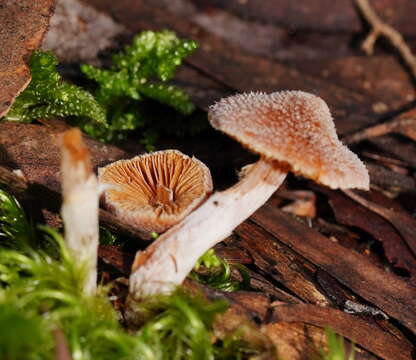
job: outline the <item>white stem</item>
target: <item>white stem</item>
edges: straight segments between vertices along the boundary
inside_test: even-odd
[[[247,171],[245,177],[235,185],[225,191],[215,193],[203,204],[181,222],[162,235],[144,251],[137,254],[129,282],[129,290],[132,297],[136,299],[158,293],[168,293],[177,285],[181,284],[192,269],[199,257],[216,244],[231,234],[235,227],[245,220],[262,205],[263,205],[281,184],[287,175],[287,171],[278,163],[261,159]]]
[[[61,212],[65,227],[65,241],[76,261],[83,266],[86,271],[85,288],[85,293],[92,295],[96,292],[97,274],[97,254],[99,234],[98,219],[99,194],[97,180],[91,169],[89,153],[82,141],[82,136],[78,129],[71,129],[64,133],[61,149],[61,170],[63,201]]]

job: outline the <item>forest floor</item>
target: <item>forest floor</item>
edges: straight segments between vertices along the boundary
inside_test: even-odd
[[[185,62],[174,81],[188,92],[201,118],[205,119],[208,107],[219,99],[238,92],[257,91],[302,90],[316,94],[326,101],[333,115],[339,137],[365,162],[370,174],[371,188],[369,192],[332,190],[292,174],[267,203],[215,248],[218,255],[232,264],[243,264],[250,276],[250,291],[225,292],[206,290],[212,297],[226,297],[236,310],[262,327],[287,359],[307,359],[322,341],[324,327],[329,327],[357,345],[356,359],[411,359],[416,341],[416,144],[415,79],[409,64],[386,38],[379,38],[371,55],[366,55],[360,46],[371,28],[352,1],[220,0],[86,0],[82,3],[101,12],[106,20],[99,21],[96,15],[77,14],[73,23],[55,26],[52,18],[50,33],[57,32],[56,40],[48,33],[43,46],[54,50],[60,59],[62,74],[68,79],[77,81],[77,64],[84,62],[105,64],[110,53],[129,41],[134,34],[142,30],[172,29],[181,37],[196,40],[200,46]],[[0,165],[8,169],[21,169],[31,186],[24,197],[24,203],[36,220],[59,225],[59,148],[55,137],[69,126],[59,119],[42,124],[0,123]],[[253,160],[253,155],[236,143],[208,127],[193,137],[170,137],[162,134],[156,144],[157,149],[176,148],[203,161],[211,169],[215,189],[224,189],[237,180],[236,171]],[[411,0],[383,0],[371,2],[380,18],[400,32],[412,48],[416,49],[415,2]],[[117,159],[131,157],[145,150],[133,137],[112,145],[86,140],[91,152],[94,168]],[[112,245],[100,245],[100,268],[104,277],[128,277],[134,253]],[[102,217],[103,223],[131,235],[131,229],[123,229]],[[62,18],[75,16],[61,6],[56,14]],[[131,251],[147,246],[144,240],[128,245]],[[65,48],[60,50],[59,31],[65,32]]]

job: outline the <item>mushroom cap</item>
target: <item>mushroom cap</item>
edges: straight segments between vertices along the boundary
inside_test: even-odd
[[[118,217],[130,224],[148,233],[154,232],[161,233],[177,223],[204,201],[212,191],[212,181],[210,172],[207,166],[194,157],[190,157],[176,150],[164,150],[137,156],[128,160],[120,160],[98,169],[100,183],[110,185],[108,189],[104,191],[103,198],[104,206]]]
[[[212,126],[237,140],[249,149],[271,160],[277,160],[289,165],[292,171],[314,180],[331,188],[354,188],[369,189],[369,177],[367,169],[357,156],[341,143],[337,136],[335,126],[327,104],[320,98],[312,94],[300,91],[283,91],[269,94],[258,92],[239,94],[224,98],[209,108],[209,120]]]

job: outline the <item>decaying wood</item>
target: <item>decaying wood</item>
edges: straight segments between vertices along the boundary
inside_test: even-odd
[[[266,2],[258,1],[226,0],[191,0],[198,7],[199,13],[215,12],[217,8],[222,9],[250,23],[270,24],[276,27],[280,27],[294,31],[337,33],[345,32],[358,33],[362,31],[362,25],[351,0],[340,0],[334,1],[320,0],[304,3],[295,3],[290,0],[270,0]],[[401,31],[410,36],[415,34],[413,14],[416,9],[416,4],[411,0],[380,0],[374,2],[375,10]],[[186,3],[186,0],[161,0],[157,2],[163,4],[167,2],[174,3],[178,8],[178,3]]]
[[[415,236],[416,232],[416,220],[410,216],[407,212],[398,210],[397,208],[393,210],[388,209],[381,206],[362,197],[355,192],[349,190],[345,190],[344,193],[357,202],[362,205],[370,209],[377,214],[381,216],[390,222],[396,229],[400,234],[412,252],[415,257],[416,255],[416,240]]]
[[[299,60],[299,70],[276,61],[271,61],[264,57],[256,56],[247,51],[243,51],[218,36],[214,35],[192,21],[186,21],[187,17],[180,18],[169,12],[171,8],[181,8],[181,2],[176,1],[176,6],[161,6],[159,2],[145,1],[125,4],[108,1],[89,0],[95,7],[110,14],[128,26],[131,30],[168,28],[173,29],[183,36],[191,37],[203,44],[196,54],[188,60],[191,65],[226,87],[239,91],[261,90],[269,92],[281,89],[301,89],[317,94],[327,101],[334,115],[337,128],[339,133],[343,134],[362,128],[375,121],[373,107],[367,98],[373,95],[374,87],[379,88],[378,97],[386,93],[386,86],[394,85],[386,98],[395,98],[391,102],[392,106],[398,103],[402,106],[413,98],[411,84],[406,84],[406,89],[396,89],[400,79],[406,82],[406,74],[398,78],[394,77],[386,79],[391,74],[395,75],[399,71],[392,70],[391,66],[398,66],[393,62],[389,62],[388,69],[383,70],[383,79],[381,83],[379,71],[380,60],[374,61],[370,75],[371,81],[366,80],[364,89],[355,92],[356,87],[362,83],[361,78],[369,75],[363,70],[357,74],[350,74],[354,69],[359,68],[367,70],[367,64],[348,58],[343,64],[342,59],[332,60],[340,62],[338,68],[331,73],[333,78],[342,72],[343,78],[332,81],[322,74],[329,70],[325,69],[331,64],[320,66],[323,61],[312,62],[310,67],[304,68],[309,64],[302,59]],[[348,72],[341,71],[346,67],[351,70]],[[185,0],[184,8],[189,6]],[[351,87],[352,82],[358,85]],[[353,9],[349,1],[347,5]],[[319,8],[313,7],[317,12]],[[312,72],[314,76],[308,76]]]
[[[221,243],[215,246],[215,253],[222,258],[228,262],[232,264],[252,264],[252,257],[248,253],[248,252],[229,243],[224,247],[225,243]],[[234,238],[233,235],[229,237],[230,241]]]
[[[54,212],[59,212],[60,203],[59,194],[61,188],[59,178],[60,170],[59,157],[59,139],[62,133],[69,127],[60,121],[48,121],[49,126],[4,122],[0,122],[0,179],[7,181],[8,187],[16,194],[26,191],[34,196],[42,197],[34,205],[42,206]],[[130,157],[127,153],[114,146],[102,144],[87,137],[83,137],[91,154],[92,167],[94,168],[119,159]],[[118,231],[125,235],[142,239],[144,234],[140,231],[117,219],[107,211],[100,209],[100,222],[111,230]],[[21,170],[23,178],[17,175],[8,169]]]
[[[278,322],[301,322],[322,327],[329,327],[339,334],[350,340],[356,344],[361,345],[376,355],[387,360],[410,360],[413,346],[404,339],[400,339],[359,317],[354,315],[350,315],[335,309],[307,304],[298,304],[296,305],[279,305],[275,306],[271,318],[271,323]]]
[[[352,315],[333,308],[307,304],[289,304],[276,301],[272,302],[263,294],[243,291],[239,292],[229,293],[213,290],[207,287],[201,287],[196,284],[187,282],[186,287],[199,288],[211,299],[225,299],[229,301],[232,312],[240,315],[247,316],[253,321],[261,322],[263,331],[267,334],[275,345],[277,353],[290,359],[309,360],[313,354],[326,346],[326,338],[322,328],[330,328],[356,344],[368,350],[382,359],[391,360],[399,359],[401,360],[410,359],[413,349],[413,345],[400,334],[386,327],[381,326],[364,315]],[[371,359],[376,358],[363,354],[358,348],[355,359]],[[227,315],[223,316],[226,324]]]
[[[106,226],[109,230],[120,233],[120,235],[125,235],[129,237],[147,241],[151,240],[150,239],[149,234],[137,228],[132,226],[121,219],[118,218],[109,212],[103,209],[99,209],[99,216],[100,224]]]
[[[234,310],[236,308],[230,308],[222,315],[218,316],[214,324],[214,334],[217,338],[222,339],[227,338],[230,334],[234,334],[238,332],[241,336],[242,341],[259,352],[258,358],[261,360],[276,359],[276,349],[271,341],[257,325],[251,321],[246,316]]]
[[[344,287],[335,279],[328,273],[320,269],[318,269],[316,273],[316,281],[322,289],[325,294],[332,302],[336,306],[341,309],[345,309],[345,305],[349,300],[351,301],[355,299],[355,296],[345,287]]]
[[[275,285],[273,282],[266,279],[267,273],[263,276],[256,271],[251,271],[253,270],[246,269],[250,278],[250,288],[254,290],[254,291],[258,291],[264,293],[268,295],[272,298],[276,300],[282,301],[286,303],[293,304],[301,302],[301,300],[297,297]]]
[[[219,293],[228,300],[236,311],[242,314],[249,314],[251,319],[263,322],[267,321],[269,308],[270,304],[270,300],[266,294],[257,292],[245,291],[241,291],[237,292],[227,292]]]
[[[281,211],[266,204],[251,217],[254,222],[262,227],[269,233],[317,266],[326,271],[347,287],[382,310],[389,315],[395,318],[414,332],[416,332],[416,305],[415,288],[397,277],[372,264],[361,255],[347,249],[312,229],[301,225],[295,219]]]
[[[91,295],[95,293],[97,285],[97,253],[99,237],[98,215],[99,197],[98,181],[96,177],[92,172],[89,152],[82,140],[81,130],[75,128],[65,132],[62,137],[61,154],[61,173],[62,193],[63,201],[61,209],[61,213],[65,228],[65,241],[73,256],[82,267],[85,272],[85,279],[84,290],[86,294]]]
[[[412,167],[416,167],[416,158],[414,155],[416,151],[416,142],[394,136],[393,134],[386,135],[370,139],[369,140],[370,144],[375,145],[377,149],[391,157],[393,157],[405,162]]]
[[[396,158],[391,157],[373,152],[367,151],[363,151],[362,154],[364,157],[372,159],[393,170],[397,169],[401,170],[397,172],[404,173],[405,168],[408,167],[408,163],[405,162]],[[406,170],[405,172],[408,173]]]
[[[304,6],[279,0],[271,0],[266,3],[257,1],[243,2],[230,0],[226,2],[210,1],[209,5],[190,0],[180,0],[168,1],[160,0],[153,2],[154,6],[173,13],[176,17],[189,19],[191,23],[201,27],[208,32],[217,35],[230,44],[239,47],[241,51],[280,61],[296,69],[301,73],[328,80],[333,84],[357,91],[366,96],[374,114],[399,109],[414,98],[413,84],[406,70],[399,64],[394,56],[377,55],[370,57],[357,56],[350,43],[355,43],[352,33],[322,32],[325,20],[333,21],[337,24],[351,16],[350,23],[360,18],[351,0],[340,0],[336,4],[323,0],[311,2]],[[388,22],[400,27],[406,18],[410,19],[406,13],[413,5],[409,0],[401,0],[400,5],[393,6],[391,0],[374,1],[374,7]],[[269,23],[266,19],[248,20],[259,15],[263,11],[273,19],[279,17],[280,10],[284,14],[277,23]],[[320,29],[315,32],[303,31],[305,22]],[[302,42],[289,40],[294,33],[302,38]],[[361,26],[355,32],[362,32]],[[324,89],[320,94],[326,96]],[[327,55],[329,48],[331,57]]]
[[[134,255],[129,253],[123,252],[116,246],[106,245],[100,245],[98,249],[98,255],[101,260],[105,263],[110,265],[116,269],[122,274],[127,277],[130,274],[132,265],[134,260]]]
[[[379,36],[385,36],[400,54],[403,60],[409,68],[416,79],[416,58],[409,47],[404,40],[401,34],[391,26],[383,22],[377,14],[373,10],[368,0],[355,0],[356,5],[360,10],[363,16],[369,23],[372,28],[369,34],[362,44],[362,49],[370,56],[373,52],[375,43]]]
[[[296,360],[300,360],[319,359],[321,356],[320,350],[325,348],[326,344],[326,337],[324,331],[318,327],[312,325],[301,323],[277,322],[263,325],[263,330],[275,345],[277,352],[277,358]]]
[[[236,228],[235,232],[239,237],[237,244],[247,251],[253,258],[254,265],[260,269],[265,274],[286,287],[304,301],[324,305],[328,305],[327,299],[319,290],[312,280],[316,268],[312,265],[302,261],[291,249],[286,246],[276,242],[260,227],[246,222]]]
[[[0,122],[0,165],[13,170],[21,170],[29,183],[37,183],[46,187],[51,190],[58,192],[60,191],[60,182],[59,178],[60,164],[60,138],[63,132],[70,127],[62,121],[54,121],[50,120],[47,126],[36,124],[26,124],[7,122],[6,121]],[[87,137],[83,137],[91,154],[92,168],[95,169],[97,167],[120,158],[128,156],[125,152],[114,146],[110,146],[93,140]]]
[[[1,86],[0,107],[0,117],[5,115],[19,93],[24,90],[30,81],[30,73],[27,63],[28,57],[33,50],[39,47],[48,26],[49,19],[53,12],[55,0],[21,0],[17,1],[9,0],[3,0],[0,9],[0,47],[1,51],[0,62],[0,82]]]

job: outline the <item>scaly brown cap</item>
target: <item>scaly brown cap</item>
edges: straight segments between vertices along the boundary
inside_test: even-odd
[[[269,159],[277,160],[288,164],[292,171],[303,175],[332,188],[354,188],[369,189],[369,178],[367,170],[358,157],[339,141],[331,115],[327,105],[322,99],[314,95],[300,91],[285,91],[268,94],[260,92],[236,95],[223,99],[209,108],[209,120],[212,126],[234,138],[251,150]]]
[[[177,150],[165,150],[137,156],[129,160],[119,160],[98,170],[100,183],[111,185],[110,189],[105,190],[103,197],[105,206],[117,216],[134,226],[148,233],[154,232],[161,233],[177,223],[204,201],[212,191],[212,181],[210,172],[206,165],[194,157],[189,157]]]

